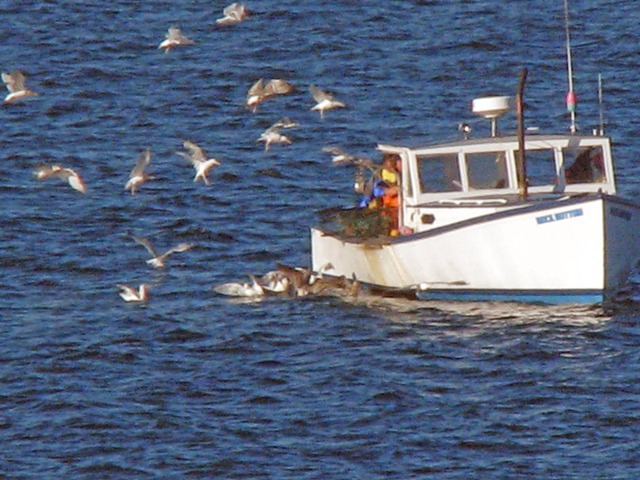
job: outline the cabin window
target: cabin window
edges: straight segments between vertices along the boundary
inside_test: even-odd
[[[444,154],[440,155],[417,156],[419,172],[420,186],[422,193],[455,191],[460,191],[462,188],[457,154]]]
[[[564,160],[564,169],[565,179],[567,184],[580,183],[596,183],[605,181],[605,176],[603,156],[603,152],[601,146],[590,146],[592,147],[569,148],[563,150]]]
[[[528,186],[542,186],[555,185],[557,182],[557,174],[554,149],[546,149],[542,150],[526,150],[526,166],[527,182]],[[519,155],[519,152],[515,151],[516,159]]]
[[[482,153],[470,153],[465,155],[469,181],[469,187],[472,189],[483,189],[508,188],[508,177],[505,156],[505,152],[484,152]]]

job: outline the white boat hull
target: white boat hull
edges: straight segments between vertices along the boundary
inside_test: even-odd
[[[311,234],[313,268],[317,269],[330,262],[333,266],[332,275],[355,277],[361,282],[391,289],[414,289],[419,297],[432,299],[514,300],[552,302],[600,302],[624,284],[632,267],[640,256],[640,208],[609,195],[593,194],[571,199],[548,201],[501,209],[494,213],[484,215],[418,234],[375,241],[356,241],[326,233],[314,227]]]

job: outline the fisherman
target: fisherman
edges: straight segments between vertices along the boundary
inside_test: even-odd
[[[383,167],[380,173],[381,178],[385,185],[381,199],[384,211],[383,214],[390,216],[392,221],[390,233],[391,236],[397,236],[399,226],[400,186],[401,159],[399,155],[386,153],[383,158]]]
[[[360,200],[359,207],[363,208],[367,207],[371,209],[381,209],[381,215],[390,217],[391,222],[389,234],[393,236],[397,235],[398,229],[399,203],[401,159],[398,154],[385,153],[382,160],[382,164],[380,169],[375,176],[372,183],[370,193]]]

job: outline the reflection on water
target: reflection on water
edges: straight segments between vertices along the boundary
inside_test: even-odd
[[[540,305],[511,302],[462,302],[440,301],[425,301],[400,298],[392,298],[360,293],[357,298],[342,300],[353,304],[366,306],[390,320],[405,323],[413,323],[427,320],[447,318],[463,323],[477,323],[481,322],[489,326],[498,327],[502,325],[541,325],[550,324],[573,325],[599,325],[609,321],[613,315],[600,305],[565,304],[561,305]]]

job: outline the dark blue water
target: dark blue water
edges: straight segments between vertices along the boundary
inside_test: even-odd
[[[271,270],[278,261],[301,266],[309,263],[308,227],[316,221],[318,208],[353,203],[350,173],[332,167],[322,147],[333,143],[358,154],[373,155],[376,142],[429,142],[457,137],[457,123],[467,120],[479,133],[489,127],[469,113],[471,98],[492,93],[514,95],[521,67],[528,67],[526,124],[544,129],[569,129],[563,100],[567,89],[562,1],[442,0],[335,2],[254,1],[248,5],[255,15],[235,28],[215,28],[225,3],[205,1],[1,1],[0,64],[3,71],[21,68],[40,97],[0,108],[3,126],[0,168],[0,340],[0,478],[240,478],[244,479],[569,478],[634,479],[640,475],[637,459],[640,431],[640,314],[633,298],[610,309],[486,304],[418,303],[398,300],[313,298],[238,302],[216,295],[210,287]],[[630,199],[640,195],[639,145],[636,138],[639,40],[636,3],[624,0],[580,1],[571,4],[573,53],[580,129],[589,131],[598,124],[597,77],[603,75],[605,125],[615,141],[619,190]],[[174,153],[186,137],[198,143],[223,163],[211,174],[212,186],[193,183],[194,170]],[[242,106],[249,87],[259,78],[285,78],[298,88],[294,94],[267,101],[253,115]],[[143,263],[148,254],[125,233],[130,230],[153,239],[161,249],[182,242],[195,242],[195,249],[172,257],[168,268],[157,272]],[[37,182],[31,170],[42,161],[77,168],[90,189],[84,197],[59,181]],[[256,140],[264,129],[285,115],[299,122],[291,145],[265,150]],[[149,172],[159,177],[132,196],[123,190],[130,171],[144,147],[154,152]],[[311,109],[310,83],[334,92],[350,108],[328,112],[324,121]],[[151,283],[151,300],[144,306],[127,304],[118,297],[116,283]],[[156,48],[172,24],[199,43],[164,54]],[[514,129],[512,113],[501,122],[501,129]]]

